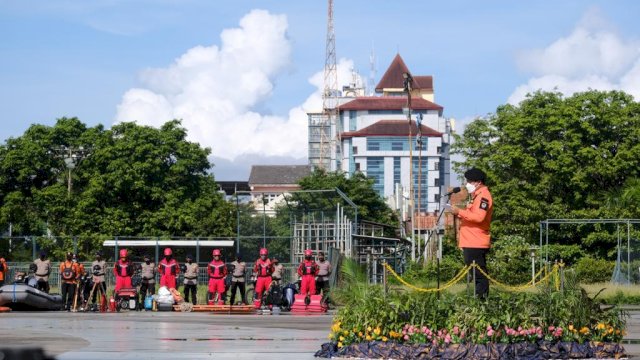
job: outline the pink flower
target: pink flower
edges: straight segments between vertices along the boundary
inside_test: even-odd
[[[453,330],[452,328],[452,332],[454,335],[458,335],[459,333],[459,328],[458,326],[454,326]]]
[[[444,339],[444,341],[447,345],[448,344],[451,342],[451,336],[448,334],[447,334]]]
[[[487,336],[489,337],[492,337],[494,334],[494,330],[490,328],[489,329],[487,332]]]
[[[407,333],[406,329],[405,331],[404,329],[402,332],[403,335],[406,335]]]
[[[422,326],[422,332],[425,333],[427,332],[428,328],[426,326]]]
[[[435,338],[432,342],[432,343],[434,346],[437,345],[437,341]]]
[[[460,334],[460,338],[464,338],[465,336],[465,331],[461,331]]]
[[[525,331],[524,330],[520,330],[519,333],[520,336],[524,336],[525,335]]]
[[[520,325],[517,330],[518,332],[522,331],[522,327]]]
[[[553,332],[555,329],[555,327],[553,326],[549,326],[548,329],[549,332]]]
[[[408,341],[410,339],[409,335],[407,335],[405,334],[403,338],[404,338],[405,341]]]

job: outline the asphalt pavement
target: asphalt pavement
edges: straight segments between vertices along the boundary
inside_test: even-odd
[[[229,315],[202,313],[148,312],[95,313],[40,312],[36,313],[13,312],[0,315],[0,347],[43,347],[46,354],[60,360],[91,359],[213,359],[313,359],[313,355],[327,339],[332,319],[331,314],[315,315]]]

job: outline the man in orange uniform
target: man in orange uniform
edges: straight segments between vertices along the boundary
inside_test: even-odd
[[[256,277],[256,282],[254,296],[255,300],[261,300],[263,293],[269,289],[272,280],[271,276],[273,272],[273,265],[268,257],[268,250],[265,248],[260,248],[260,257],[255,263],[253,271]]]
[[[297,272],[301,279],[300,293],[305,296],[314,295],[316,294],[316,287],[315,278],[318,273],[319,268],[317,264],[313,258],[313,254],[312,250],[308,249],[304,251],[305,258],[300,264],[297,270]]]
[[[217,305],[224,305],[223,295],[225,292],[225,278],[227,275],[227,268],[225,264],[221,259],[221,253],[219,249],[214,249],[212,253],[213,259],[208,265],[208,273],[209,277],[208,290],[208,301],[214,301],[216,292],[218,294]]]
[[[486,256],[490,247],[490,225],[493,209],[493,204],[492,197],[486,185],[486,175],[481,169],[473,168],[464,173],[466,181],[466,188],[472,199],[465,209],[452,208],[451,211],[454,215],[461,219],[461,224],[459,234],[459,246],[463,251],[464,261],[466,265],[471,265],[474,261],[486,274]],[[479,271],[475,271],[475,291],[477,296],[484,298],[488,295],[489,287],[488,279]]]
[[[158,271],[160,275],[160,287],[165,286],[170,289],[172,288],[176,289],[176,279],[180,271],[178,262],[172,257],[172,248],[164,248],[164,259],[161,260],[158,267]]]
[[[78,264],[72,261],[72,253],[66,253],[66,260],[60,264],[60,274],[62,282],[61,287],[62,299],[64,306],[64,310],[70,311],[75,293],[76,285],[76,280],[79,274],[78,271]]]
[[[4,258],[0,257],[0,286],[3,286],[5,281],[6,275],[9,269],[9,268]]]
[[[120,258],[114,265],[114,273],[116,280],[114,291],[117,292],[123,288],[133,288],[131,278],[133,274],[133,265],[127,258],[128,254],[126,249],[121,249],[119,253]]]

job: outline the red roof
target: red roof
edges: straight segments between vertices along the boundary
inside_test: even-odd
[[[399,54],[397,54],[377,85],[375,89],[377,92],[381,92],[385,88],[393,88],[400,89],[404,88],[404,80],[403,73],[411,73]],[[433,80],[432,76],[413,76],[413,82],[412,87],[415,89],[433,90]]]
[[[339,110],[401,110],[407,107],[407,97],[393,96],[375,97],[358,97],[351,101],[339,106]],[[412,101],[411,108],[414,110],[435,110],[442,111],[444,107],[419,97],[412,97]]]
[[[369,126],[356,131],[345,132],[341,134],[341,138],[364,137],[387,136],[409,136],[409,127],[406,120],[381,120]],[[424,137],[441,137],[443,134],[424,125],[421,125],[421,132]],[[411,132],[414,137],[417,133],[417,125],[415,121],[411,121]]]

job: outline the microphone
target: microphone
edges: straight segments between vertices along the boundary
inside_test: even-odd
[[[460,187],[453,187],[451,191],[445,194],[445,196],[449,197],[450,196],[453,194],[458,193],[462,190],[461,189]]]

